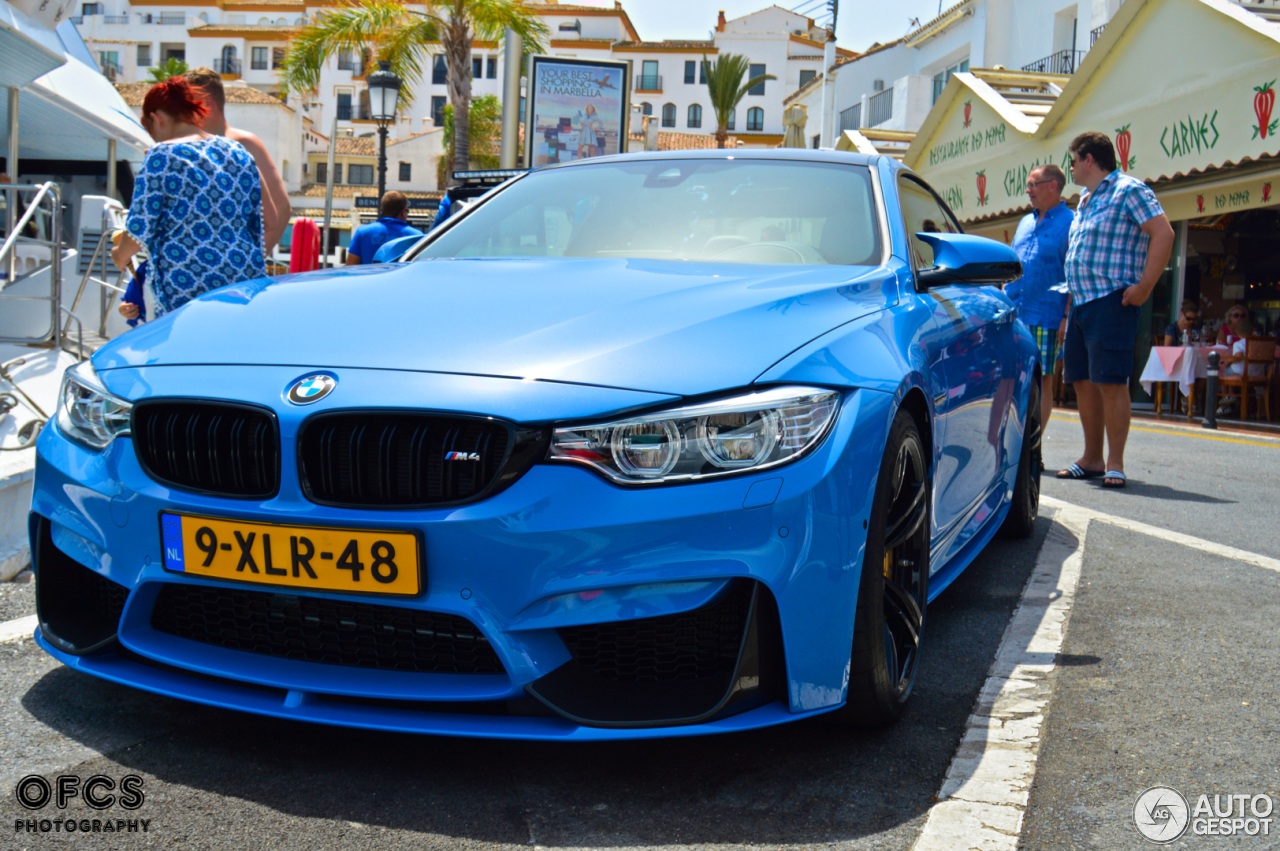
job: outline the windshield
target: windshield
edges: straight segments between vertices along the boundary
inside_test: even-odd
[[[601,258],[643,258],[741,263],[875,265],[880,262],[881,248],[869,168],[864,166],[777,160],[665,159],[609,162],[535,172],[515,182],[429,244],[416,259],[513,256]]]

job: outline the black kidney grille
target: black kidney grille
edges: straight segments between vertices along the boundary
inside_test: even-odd
[[[143,403],[134,409],[132,428],[134,446],[141,464],[152,477],[168,484],[209,493],[238,497],[266,497],[276,493],[279,476],[279,440],[274,419],[267,411],[246,406],[184,401]]]
[[[701,680],[731,672],[737,663],[750,606],[752,586],[751,582],[739,582],[719,599],[699,609],[681,614],[627,621],[563,628],[557,631],[577,663],[605,679],[632,682],[666,682]]]
[[[494,421],[410,413],[347,412],[317,417],[307,423],[299,437],[301,477],[310,499],[330,504],[404,506],[441,504],[467,500],[481,494],[502,471],[510,436],[508,426]]]
[[[200,642],[263,655],[335,665],[406,672],[496,674],[505,670],[489,643],[469,620],[460,617],[405,608],[261,591],[238,590],[169,583],[159,593],[152,614],[153,629]]]

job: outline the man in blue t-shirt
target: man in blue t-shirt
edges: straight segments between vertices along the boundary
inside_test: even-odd
[[[375,222],[361,226],[355,233],[348,250],[346,265],[358,265],[364,263],[372,263],[375,255],[379,248],[388,241],[405,236],[423,236],[421,231],[407,224],[408,198],[401,192],[392,190],[385,193],[381,201],[380,218]]]
[[[1065,265],[1069,231],[1074,215],[1061,198],[1066,180],[1064,172],[1057,165],[1049,164],[1033,169],[1029,174],[1026,187],[1033,209],[1019,224],[1012,245],[1023,265],[1023,277],[1005,287],[1006,293],[1017,306],[1020,318],[1028,325],[1039,350],[1042,380],[1041,407],[1042,427],[1047,426],[1052,409],[1052,384],[1059,341],[1067,304]]]

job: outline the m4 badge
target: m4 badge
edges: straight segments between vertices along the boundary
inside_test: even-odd
[[[480,461],[480,454],[472,452],[472,453],[452,451],[445,454],[444,460],[449,461]]]

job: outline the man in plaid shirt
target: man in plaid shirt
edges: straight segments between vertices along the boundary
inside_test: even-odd
[[[1174,242],[1174,233],[1152,190],[1141,181],[1117,170],[1111,138],[1100,132],[1083,132],[1069,145],[1073,181],[1085,188],[1070,230],[1065,271],[1072,302],[1064,346],[1064,380],[1074,383],[1085,440],[1084,454],[1076,463],[1058,473],[1059,479],[1104,477],[1103,486],[1122,489],[1126,483],[1123,456],[1131,419],[1129,380],[1132,374],[1140,307],[1146,301],[1166,267]],[[1104,461],[1104,429],[1108,451]]]

